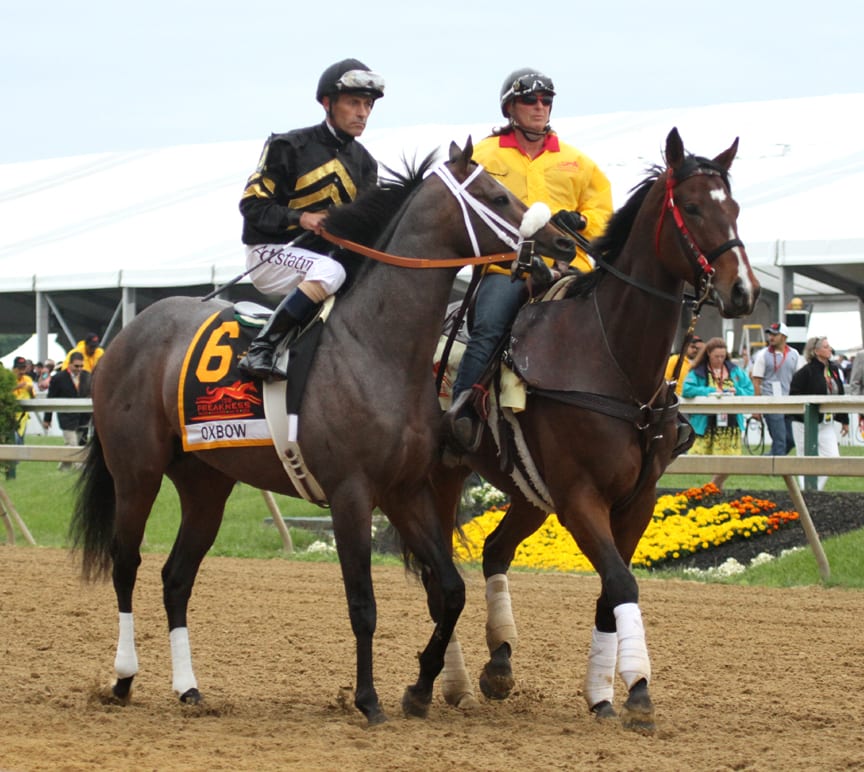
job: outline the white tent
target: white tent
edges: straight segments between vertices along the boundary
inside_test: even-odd
[[[26,293],[109,288],[181,287],[222,284],[243,270],[238,203],[246,177],[254,169],[264,137],[254,140],[91,155],[0,166],[0,303],[3,293]],[[864,223],[858,215],[858,193],[864,186],[864,157],[860,137],[860,118],[864,113],[864,94],[607,114],[567,118],[553,115],[553,124],[563,139],[588,152],[611,177],[616,205],[621,205],[649,166],[660,162],[667,132],[677,125],[688,150],[701,155],[716,155],[740,135],[739,154],[732,169],[733,191],[741,206],[740,232],[761,281],[782,296],[783,268],[795,269],[793,294],[824,297],[827,292],[854,298],[864,285]],[[440,147],[444,156],[450,142],[485,136],[496,119],[491,115],[489,125],[433,125],[367,131],[362,141],[382,163],[399,168],[401,156],[421,155]]]
[[[35,362],[39,361],[37,336],[33,335],[26,341],[13,351],[1,357],[0,362],[6,369],[11,369],[13,362],[16,357],[20,356]],[[51,359],[59,366],[64,360],[67,352],[57,341],[57,334],[49,334],[48,341],[47,358]]]

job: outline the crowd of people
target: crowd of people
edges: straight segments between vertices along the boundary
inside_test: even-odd
[[[722,399],[723,395],[752,396],[782,396],[864,394],[864,356],[859,355],[853,360],[836,355],[827,337],[815,336],[808,339],[801,353],[788,343],[789,329],[783,322],[775,322],[764,328],[765,344],[751,358],[736,362],[730,358],[724,339],[716,337],[703,344],[697,335],[692,339],[685,356],[676,390],[683,398],[712,396]],[[748,424],[741,413],[689,414],[696,438],[690,452],[702,455],[736,455],[741,453]],[[794,449],[797,455],[806,455],[804,414],[757,413],[750,416],[767,430],[771,445],[765,448],[766,455],[786,456]],[[849,434],[848,414],[824,412],[819,417],[818,438],[818,456],[839,457],[840,438]],[[667,365],[666,378],[671,380],[680,355],[672,354]],[[718,475],[711,480],[721,490],[728,475]],[[828,477],[818,476],[817,489],[824,490]],[[858,424],[864,429],[864,414]]]
[[[90,396],[90,375],[104,352],[99,335],[91,332],[86,334],[68,353],[59,367],[51,358],[35,362],[22,356],[15,356],[11,369],[17,378],[13,392],[15,399],[20,401],[38,398],[86,398]],[[85,444],[88,435],[91,419],[90,411],[80,413],[58,412],[58,423],[64,439],[64,445],[77,447]],[[13,434],[13,443],[23,445],[33,413],[22,408],[17,414]],[[53,425],[53,412],[46,412],[40,417],[35,417],[47,434]],[[6,466],[6,479],[17,479],[17,462],[9,462]],[[58,469],[65,470],[77,468],[76,464],[61,462]]]

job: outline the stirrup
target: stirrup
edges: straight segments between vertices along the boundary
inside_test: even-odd
[[[469,403],[471,389],[462,392],[444,416],[445,439],[448,445],[459,453],[468,454],[476,453],[480,446],[482,440],[484,424]]]

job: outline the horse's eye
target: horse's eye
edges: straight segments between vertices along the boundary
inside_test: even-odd
[[[493,204],[500,207],[508,204],[510,199],[505,195],[496,196],[493,200]]]
[[[687,214],[695,216],[699,214],[699,208],[697,204],[691,203],[685,203],[682,208]]]

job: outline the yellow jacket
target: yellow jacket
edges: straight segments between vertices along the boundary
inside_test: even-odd
[[[104,348],[96,346],[92,356],[87,353],[85,340],[80,340],[75,347],[68,352],[60,369],[64,370],[68,369],[70,361],[70,355],[75,351],[80,352],[83,356],[83,369],[88,372],[92,372],[99,360],[104,355]]]
[[[554,214],[563,209],[580,212],[588,222],[582,233],[589,241],[602,233],[613,210],[611,185],[607,177],[587,155],[560,140],[554,132],[547,133],[543,151],[533,160],[520,149],[513,132],[486,137],[474,147],[473,158],[527,206],[537,202],[546,203]],[[571,265],[583,271],[590,271],[594,266],[579,249]],[[509,272],[509,268],[490,267],[490,271]]]

